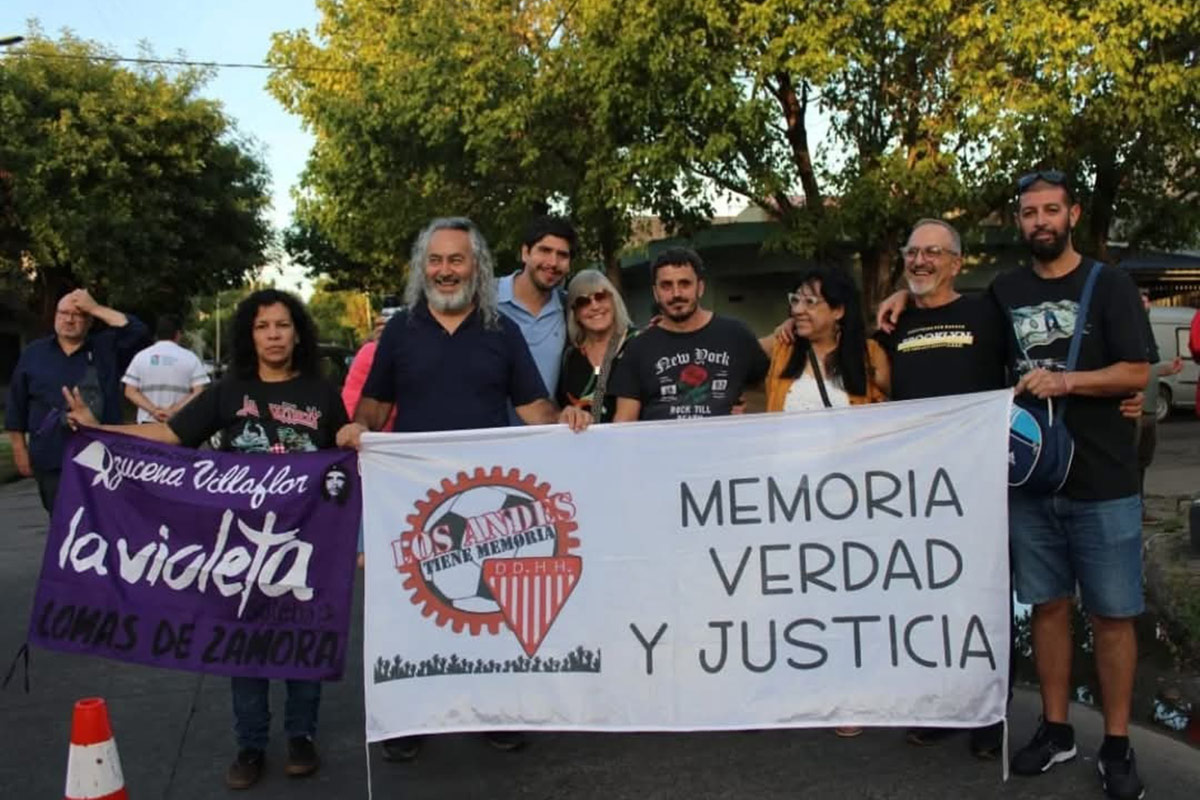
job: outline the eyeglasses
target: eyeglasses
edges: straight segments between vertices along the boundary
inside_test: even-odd
[[[797,292],[788,292],[786,296],[790,307],[804,306],[808,308],[814,308],[825,302],[824,298],[814,295],[804,295]]]
[[[958,256],[959,252],[936,245],[930,245],[923,247],[916,247],[916,246],[901,248],[899,252],[902,258],[906,261],[915,261],[919,254],[924,254],[928,260],[933,260],[938,259],[944,255]]]
[[[1024,175],[1019,178],[1017,183],[1018,193],[1022,193],[1039,180],[1058,186],[1064,186],[1067,182],[1067,175],[1063,172],[1059,170],[1039,170]]]
[[[598,304],[611,298],[611,293],[607,290],[600,290],[591,294],[580,295],[573,302],[572,308],[577,311],[592,305],[593,303]]]

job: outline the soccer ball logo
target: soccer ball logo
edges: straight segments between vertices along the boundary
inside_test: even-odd
[[[473,635],[484,629],[497,634],[506,618],[485,574],[484,563],[494,559],[554,558],[568,555],[580,542],[570,535],[576,530],[571,494],[552,492],[546,483],[538,484],[535,475],[522,476],[515,469],[505,473],[497,466],[489,472],[477,468],[473,476],[460,472],[455,481],[444,479],[439,490],[430,490],[426,500],[417,503],[417,513],[408,516],[409,529],[391,543],[397,570],[408,576],[403,587],[412,591],[412,603],[424,605],[423,614],[435,617],[439,625],[451,624],[456,632],[468,627]]]

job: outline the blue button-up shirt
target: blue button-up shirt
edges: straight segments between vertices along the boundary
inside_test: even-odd
[[[5,430],[28,432],[31,463],[38,472],[56,471],[60,469],[66,440],[65,405],[61,388],[78,386],[85,381],[89,368],[93,366],[102,404],[98,417],[101,423],[114,424],[122,422],[120,378],[130,360],[147,339],[148,331],[145,325],[128,313],[126,325],[89,334],[81,347],[69,355],[63,351],[54,335],[38,339],[29,344],[21,354],[12,376],[8,394]]]
[[[520,331],[510,319],[500,316],[497,328],[485,328],[479,310],[474,311],[450,334],[430,313],[425,302],[392,316],[382,333],[362,395],[395,405],[396,415],[392,430],[404,432],[458,430],[508,426],[508,404],[524,405],[549,396]]]
[[[549,299],[536,316],[518,302],[514,295],[515,273],[499,279],[497,286],[500,311],[518,326],[530,350],[544,384],[552,396],[557,390],[562,358],[567,336],[565,309],[565,292],[557,288],[552,291]],[[513,422],[519,424],[514,415],[510,415]]]

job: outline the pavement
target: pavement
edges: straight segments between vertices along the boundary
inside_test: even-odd
[[[130,797],[178,800],[232,796],[280,799],[384,797],[423,798],[754,798],[760,800],[803,797],[952,799],[1101,798],[1094,757],[1103,734],[1099,713],[1081,704],[1071,709],[1081,757],[1040,777],[1002,779],[1000,762],[981,762],[968,754],[964,735],[922,749],[905,744],[900,729],[871,729],[858,739],[842,740],[826,730],[661,734],[537,734],[523,752],[504,753],[493,750],[478,736],[445,736],[432,739],[415,762],[399,766],[382,761],[376,748],[365,747],[361,653],[361,613],[357,615],[346,679],[325,685],[318,739],[323,764],[316,776],[291,780],[281,772],[286,750],[277,714],[265,778],[247,793],[226,790],[222,775],[234,752],[228,680],[33,649],[29,693],[23,693],[20,673],[0,696],[0,798],[61,798],[65,777],[72,705],[77,698],[96,695],[107,699]],[[46,518],[31,480],[0,487],[0,657],[0,673],[25,638],[29,612],[44,547]],[[1140,725],[1132,736],[1149,798],[1195,800],[1200,794],[1200,750]],[[1200,422],[1176,419],[1160,430],[1159,459],[1149,476],[1150,493],[1180,494],[1200,488]],[[1010,720],[1014,746],[1025,742],[1035,728],[1039,705],[1035,691],[1023,687],[1015,693]],[[282,688],[277,686],[272,708],[282,710]],[[361,580],[355,594],[358,609],[362,603]]]

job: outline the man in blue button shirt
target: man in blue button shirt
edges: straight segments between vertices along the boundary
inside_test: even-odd
[[[569,423],[574,430],[586,427],[583,416],[570,407],[561,411],[553,403],[518,326],[499,311],[492,256],[476,226],[465,218],[436,219],[418,236],[411,259],[405,309],[392,317],[385,327],[354,420],[339,436],[339,444],[357,446],[359,434],[366,430],[381,430],[393,405],[397,414],[391,430],[407,432],[457,430],[508,426],[508,405],[525,424]]]
[[[391,430],[407,432],[459,430],[508,426],[509,406],[524,424],[567,423],[575,431],[585,429],[592,415],[570,405],[560,412],[551,400],[519,327],[499,311],[492,256],[474,223],[462,217],[434,220],[418,237],[411,256],[405,309],[393,316],[384,329],[353,421],[338,432],[337,445],[358,448],[362,432],[382,429],[394,405],[397,413]],[[404,762],[416,756],[422,737],[400,737],[383,742],[384,759]],[[486,737],[498,749],[511,750],[521,747],[525,738],[518,732],[492,732]]]
[[[103,423],[122,422],[120,380],[125,366],[146,340],[148,333],[146,326],[134,317],[98,304],[85,289],[78,289],[64,296],[57,304],[53,335],[33,341],[22,353],[12,376],[8,397],[5,427],[9,434],[16,468],[21,475],[36,479],[42,503],[48,512],[52,510],[58,487],[66,435],[62,387],[78,387],[95,416]],[[93,333],[91,327],[95,318],[108,324],[106,329]]]
[[[533,220],[526,229],[521,248],[522,271],[501,278],[498,282],[499,311],[518,325],[528,345],[546,389],[552,397],[556,392],[566,336],[565,294],[562,283],[569,271],[571,259],[578,246],[577,233],[567,220],[553,216],[541,216]]]

